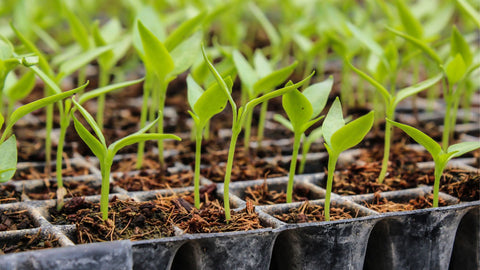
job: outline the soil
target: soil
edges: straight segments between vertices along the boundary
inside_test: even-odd
[[[41,234],[41,229],[37,234],[33,235],[26,235],[21,239],[14,242],[7,242],[0,244],[0,255],[4,254],[21,252],[24,251],[37,250],[49,248],[60,247],[58,239],[51,235],[43,236]]]
[[[15,209],[17,210],[2,210],[0,213],[0,231],[5,231],[18,230],[34,228],[36,227],[27,210],[21,210]]]
[[[316,222],[320,222],[325,221],[324,207],[320,205],[314,205],[306,201],[300,206],[296,208],[290,209],[288,213],[278,214],[273,216],[284,222],[289,223],[297,223]],[[354,212],[344,208],[333,207],[336,205],[332,203],[330,210],[330,221],[354,218],[358,216],[358,212]]]
[[[453,169],[451,170],[447,170],[445,171],[441,180],[440,191],[441,191],[450,195],[458,198],[462,201],[476,201],[480,200],[480,173],[476,172],[470,172],[458,169]]]
[[[286,203],[286,193],[284,190],[278,191],[269,189],[267,183],[263,183],[262,185],[256,185],[252,187],[247,187],[245,191],[245,200],[250,200],[255,205],[270,205],[277,204]],[[294,202],[304,201],[308,200],[317,199],[312,195],[310,190],[302,186],[294,186],[292,200]]]
[[[422,196],[412,199],[407,202],[395,202],[387,199],[381,196],[379,192],[375,193],[375,200],[371,203],[364,202],[363,204],[368,208],[372,210],[376,211],[380,213],[394,212],[405,211],[409,211],[421,209],[431,208],[433,204],[433,194],[429,194],[428,196]],[[447,206],[448,204],[446,201],[439,197],[439,206]]]
[[[94,183],[90,182],[78,181],[72,180],[68,180],[63,183],[67,191],[65,198],[87,196],[96,195],[100,194],[100,184],[95,185]],[[45,181],[42,187],[37,188],[33,191],[25,192],[28,197],[33,200],[43,200],[56,199],[57,183]]]
[[[113,176],[114,180],[114,184],[128,191],[144,191],[160,189],[166,189],[180,187],[193,186],[193,171],[184,171],[177,173],[171,173],[167,171],[156,171],[154,172],[143,170],[137,175],[131,175]]]
[[[55,166],[56,165],[52,165],[52,170],[49,177],[43,170],[45,168],[35,167],[29,167],[25,169],[21,170],[17,170],[12,180],[24,180],[47,179],[56,177]],[[90,174],[88,167],[72,165],[68,162],[63,166],[62,173],[62,177],[70,177],[86,175]]]
[[[16,191],[15,186],[10,184],[0,185],[0,204],[12,203],[19,202],[22,200],[20,192]]]

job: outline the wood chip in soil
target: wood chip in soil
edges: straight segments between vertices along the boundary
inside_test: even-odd
[[[167,171],[162,171],[152,172],[142,171],[137,175],[124,175],[120,177],[114,176],[114,184],[119,186],[126,190],[131,191],[146,191],[160,189],[166,189],[180,187],[184,187],[193,185],[193,172],[189,171],[185,171],[177,173],[171,173]]]
[[[377,212],[382,213],[392,212],[409,211],[421,209],[431,208],[433,204],[433,194],[429,194],[428,196],[420,196],[414,199],[411,199],[407,202],[395,202],[387,199],[381,196],[378,191],[375,195],[374,201],[372,203],[362,202],[366,207]],[[447,206],[448,204],[446,201],[439,197],[439,206]]]
[[[315,205],[308,202],[310,201],[306,201],[299,206],[300,207],[290,209],[288,213],[279,214],[275,214],[274,217],[284,222],[289,223],[299,223],[316,222],[320,222],[325,221],[325,216],[324,207],[320,205]],[[333,203],[330,209],[330,221],[349,219],[354,218],[358,216],[358,212],[354,212],[349,210],[345,208],[335,207],[335,204]]]
[[[21,210],[15,209],[17,210],[0,210],[0,231],[8,231],[26,229],[34,228],[36,227],[27,210],[25,209]]]
[[[0,188],[0,204],[4,204],[11,203],[19,202],[22,200],[20,192],[16,191],[15,186],[10,184],[5,184],[7,185],[1,185]]]
[[[41,229],[37,234],[33,235],[25,235],[22,239],[15,241],[7,241],[0,244],[0,255],[4,254],[35,250],[45,249],[49,248],[60,247],[57,237],[56,239],[53,235],[41,236]]]
[[[254,205],[272,205],[277,204],[286,203],[286,193],[284,190],[278,191],[269,189],[266,182],[261,185],[250,186],[246,188],[244,198],[246,200],[251,200]],[[294,186],[292,201],[295,202],[310,200],[315,199],[313,195],[309,189],[302,186]]]
[[[120,200],[115,197],[110,201],[108,219],[103,222],[99,204],[87,201],[82,198],[75,197],[66,202],[63,208],[58,213],[55,208],[50,210],[50,215],[53,224],[74,224],[77,226],[76,235],[76,244],[119,240],[123,239],[138,240],[168,237],[174,235],[173,227],[171,225],[170,209],[166,209],[161,205],[150,202],[136,202],[132,200]]]

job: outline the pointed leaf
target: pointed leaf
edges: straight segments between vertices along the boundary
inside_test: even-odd
[[[87,110],[82,106],[73,98],[72,100],[75,106],[79,111],[93,130],[98,138],[98,139],[102,145],[106,148],[107,148],[106,143],[106,141],[101,129],[98,125],[95,120]]]
[[[455,24],[452,29],[452,31],[450,43],[451,45],[450,56],[455,57],[459,53],[462,57],[464,61],[466,66],[469,67],[471,64],[473,60],[473,56],[469,45],[462,35],[460,33],[456,27]]]
[[[331,90],[333,86],[334,80],[332,75],[329,78],[322,82],[317,83],[309,86],[303,91],[303,95],[309,100],[312,105],[313,109],[312,117],[317,117],[321,112],[324,108],[326,104]]]
[[[5,120],[2,114],[0,114],[0,130],[2,128]]]
[[[102,54],[111,49],[113,47],[110,45],[96,48],[84,52],[66,61],[60,65],[59,69],[59,73],[56,77],[60,80],[68,76],[76,71],[82,67],[88,64],[97,58]]]
[[[262,51],[257,49],[254,53],[254,64],[256,73],[258,74],[260,78],[261,78],[265,77],[273,72],[273,70],[268,60],[262,52]]]
[[[138,21],[141,21],[144,26],[151,31],[158,40],[163,41],[166,35],[163,23],[160,19],[160,17],[151,6],[145,5],[138,13],[136,17],[135,23],[133,29],[133,42],[134,46],[142,58],[144,57],[145,53],[139,31],[138,30]]]
[[[312,143],[317,140],[321,138],[322,138],[323,134],[322,133],[322,128],[321,126],[310,132],[310,133],[306,138],[306,142],[308,143]]]
[[[236,67],[238,74],[243,84],[247,87],[248,91],[251,91],[252,96],[253,94],[253,87],[255,83],[259,80],[259,78],[256,72],[240,52],[236,50],[234,50],[232,54],[235,67]]]
[[[449,146],[447,150],[448,153],[454,153],[452,157],[453,158],[459,157],[465,154],[466,153],[473,151],[480,148],[480,141],[473,141],[469,142],[463,142]]]
[[[194,32],[199,28],[206,15],[206,12],[202,12],[194,17],[184,22],[171,33],[170,33],[168,37],[165,41],[165,46],[167,50],[171,52],[175,48],[182,42],[186,39]]]
[[[443,152],[440,146],[440,145],[427,135],[419,130],[410,126],[396,122],[393,121],[389,119],[386,119],[388,122],[397,127],[401,129],[406,133],[418,143],[425,147],[425,148],[432,156],[434,160],[438,158]]]
[[[203,93],[204,91],[196,82],[192,77],[190,73],[187,77],[187,98],[190,106],[193,110],[193,108],[197,101]]]
[[[144,78],[140,78],[142,79],[128,81],[119,83],[113,84],[90,91],[81,95],[78,101],[79,104],[84,104],[86,101],[108,93],[113,91],[116,90],[130,86],[141,82],[145,79]]]
[[[63,8],[66,13],[67,19],[68,19],[72,35],[77,42],[84,49],[82,50],[87,50],[90,46],[89,41],[89,37],[88,32],[86,28],[82,23],[78,17],[72,12],[66,4],[65,5],[64,3]]]
[[[468,15],[474,22],[476,25],[479,30],[480,28],[480,13],[478,13],[478,9],[477,9],[473,7],[465,0],[457,0],[457,2],[460,6]]]
[[[371,112],[350,122],[336,131],[331,137],[331,147],[336,153],[340,153],[348,149],[353,147],[362,141],[373,125],[374,119],[374,113],[372,110]]]
[[[106,153],[107,150],[105,145],[103,144],[84,127],[76,117],[72,113],[74,124],[75,129],[80,137],[86,144],[95,156],[101,161],[103,161],[105,157]]]
[[[35,66],[33,66],[29,68],[38,76],[42,79],[42,80],[48,87],[51,91],[52,92],[56,94],[62,93],[62,91],[58,85],[48,75],[43,71],[39,68]]]
[[[30,70],[12,86],[5,91],[5,94],[11,102],[14,102],[22,99],[28,95],[33,89],[35,85],[35,74],[34,72]]]
[[[279,114],[275,114],[273,119],[278,122],[291,131],[294,132],[293,126],[292,125],[289,120],[284,117],[283,116]]]
[[[143,48],[145,52],[144,59],[147,70],[152,70],[149,72],[155,72],[159,78],[163,80],[174,68],[174,63],[169,53],[163,44],[150,30],[145,27],[141,21],[138,21],[138,29],[141,39]]]
[[[311,118],[313,111],[312,106],[309,101],[299,90],[295,89],[283,95],[282,100],[282,104],[285,111],[291,123],[295,133],[302,132],[301,130],[304,123],[305,123]]]
[[[255,97],[263,93],[267,93],[275,89],[275,87],[281,84],[288,79],[296,67],[298,62],[294,62],[294,63],[288,66],[281,69],[275,71],[257,81],[253,86],[253,92]]]
[[[457,54],[451,61],[449,61],[445,68],[445,72],[447,77],[450,84],[455,84],[461,80],[464,76],[467,70],[465,69],[467,68],[463,59],[461,55]]]
[[[350,67],[353,71],[354,71],[361,77],[367,81],[383,96],[384,100],[387,105],[391,102],[392,97],[387,89],[386,89],[377,81],[362,71],[353,66],[348,60],[344,60]]]
[[[249,7],[255,17],[259,22],[269,38],[270,41],[273,46],[277,46],[279,45],[281,40],[280,36],[275,28],[262,11],[253,3],[255,2],[249,2]]]
[[[145,141],[150,140],[159,140],[172,139],[180,141],[182,139],[177,136],[172,134],[149,133],[148,133],[146,134],[132,134],[115,142],[110,145],[108,149],[110,149],[113,153],[114,154],[118,152],[120,150],[125,147],[136,143]]]
[[[323,123],[322,127],[322,131],[325,142],[327,145],[332,146],[331,142],[332,136],[334,133],[345,125],[345,122],[343,118],[343,114],[341,104],[339,98],[337,97],[334,102],[331,106]]]
[[[200,129],[207,123],[210,118],[224,110],[225,109],[228,98],[218,84],[215,84],[204,92],[197,101],[194,106],[194,111],[198,118],[200,122]],[[234,85],[230,77],[226,77],[225,81],[228,87],[230,88]]]
[[[440,73],[435,76],[431,78],[421,82],[409,87],[405,88],[401,90],[397,93],[395,98],[394,107],[396,107],[399,102],[408,97],[416,94],[431,87],[441,80],[443,77],[443,73]]]
[[[383,55],[383,50],[381,46],[366,33],[365,33],[360,29],[354,25],[348,22],[347,23],[348,29],[349,29],[356,39],[357,39],[365,45],[371,52],[380,57]]]
[[[2,153],[0,156],[0,182],[6,182],[10,180],[14,175],[16,170],[17,164],[17,148],[16,139],[13,134],[9,139],[0,144],[0,153]]]
[[[403,0],[398,0],[394,3],[396,3],[397,10],[403,26],[407,33],[412,36],[420,40],[423,36],[423,30],[421,25],[417,18],[415,18]]]
[[[202,39],[202,32],[197,32],[174,48],[170,53],[172,59],[174,63],[174,68],[170,75],[175,76],[184,72],[196,61],[200,52],[200,46]]]

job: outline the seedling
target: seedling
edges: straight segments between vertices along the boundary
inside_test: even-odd
[[[406,133],[418,143],[425,147],[426,150],[431,154],[435,164],[434,177],[434,190],[433,207],[438,207],[439,193],[439,189],[441,177],[445,168],[449,161],[453,158],[459,157],[467,153],[475,150],[480,148],[480,142],[476,141],[472,142],[463,142],[452,145],[448,147],[445,152],[440,145],[426,134],[413,127],[403,124],[387,119],[388,122],[397,127],[401,129]]]
[[[217,82],[228,98],[228,100],[232,108],[233,117],[232,122],[232,134],[229,149],[224,181],[224,202],[225,216],[227,223],[231,218],[230,212],[229,191],[229,185],[233,164],[235,148],[238,137],[247,118],[255,106],[259,104],[275,97],[280,96],[301,86],[313,75],[313,73],[305,79],[295,84],[288,85],[280,89],[271,92],[262,96],[249,101],[238,109],[230,93],[230,90],[227,84],[209,60],[206,54],[204,47],[202,45],[202,50],[204,58],[207,63],[210,70],[215,77]]]
[[[217,82],[205,91],[197,84],[191,76],[187,76],[188,94],[188,101],[192,110],[189,112],[193,119],[195,124],[196,150],[195,155],[194,194],[195,206],[198,210],[200,207],[200,194],[199,190],[200,182],[201,148],[203,130],[208,123],[211,117],[221,112],[225,108],[228,98],[220,87]],[[231,79],[227,78],[225,81],[230,90],[233,84]]]
[[[411,86],[402,89],[395,93],[395,91],[390,92],[377,81],[365,73],[355,67],[347,60],[345,61],[350,67],[353,70],[360,76],[374,86],[377,91],[382,95],[386,107],[385,114],[387,118],[394,119],[397,105],[406,98],[414,95],[434,85],[443,78],[443,74],[438,74],[431,78]],[[381,183],[384,181],[387,171],[390,152],[391,140],[392,140],[391,135],[392,127],[388,121],[385,126],[384,147],[384,152],[381,171],[378,178],[378,182]]]
[[[282,100],[282,104],[285,111],[290,120],[289,123],[294,134],[294,140],[292,156],[289,173],[289,178],[286,195],[287,195],[286,199],[287,203],[292,202],[293,186],[296,169],[297,158],[300,146],[300,142],[306,130],[324,117],[319,115],[325,106],[330,92],[333,85],[333,77],[331,77],[323,82],[314,84],[305,89],[303,92],[296,90],[291,91],[283,95]]]
[[[330,202],[331,192],[336,164],[340,154],[344,151],[357,145],[367,134],[373,125],[374,119],[374,111],[373,111],[346,124],[343,116],[341,104],[337,96],[330,109],[323,123],[322,128],[323,137],[325,142],[325,146],[329,155],[328,166],[328,171],[325,202],[325,220],[330,221]]]
[[[154,121],[137,132],[127,136],[114,142],[107,147],[105,137],[104,137],[100,128],[92,116],[74,99],[72,99],[74,106],[82,115],[93,130],[97,137],[97,138],[88,131],[73,114],[71,111],[75,128],[78,134],[99,160],[102,178],[101,193],[100,206],[103,220],[108,220],[108,202],[110,183],[110,176],[111,168],[115,154],[124,147],[142,141],[171,139],[180,140],[179,137],[171,134],[145,133],[149,130],[158,122],[158,118]]]

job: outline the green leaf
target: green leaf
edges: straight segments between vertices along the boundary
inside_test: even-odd
[[[393,121],[389,119],[386,119],[388,122],[397,127],[401,129],[406,133],[418,143],[425,147],[425,148],[432,156],[435,161],[443,152],[440,146],[440,145],[427,135],[419,130],[410,126],[396,122]]]
[[[3,155],[0,155],[0,182],[6,182],[10,180],[14,175],[16,170],[17,162],[17,148],[16,139],[14,135],[13,135],[4,142],[0,144],[0,151]]]
[[[398,92],[395,97],[394,107],[396,107],[399,102],[400,102],[404,99],[410,96],[412,96],[422,91],[431,87],[441,80],[443,77],[443,73],[440,73],[435,76],[431,78],[421,82],[409,87],[403,89],[399,91]]]
[[[141,39],[140,34],[138,30],[138,21],[141,21],[144,26],[151,31],[158,40],[163,41],[166,35],[163,23],[160,19],[160,17],[151,6],[145,5],[138,13],[136,17],[135,22],[133,29],[133,44],[136,49],[142,58],[143,58],[145,54]]]
[[[170,33],[168,37],[165,41],[165,46],[168,51],[172,51],[176,47],[200,27],[206,15],[206,12],[202,12],[194,17],[184,22],[171,33]]]
[[[317,140],[320,139],[323,135],[322,131],[322,127],[321,126],[310,132],[310,133],[306,138],[306,142],[308,143],[312,143]]]
[[[288,66],[281,69],[277,70],[262,78],[257,81],[253,86],[253,93],[255,97],[263,93],[271,92],[277,86],[284,82],[292,73],[297,66],[297,62],[295,62]]]
[[[295,133],[303,133],[302,127],[308,120],[312,118],[313,109],[310,101],[298,90],[296,89],[284,94],[282,98],[282,104],[285,111],[289,119]]]
[[[207,123],[210,118],[224,110],[225,107],[228,100],[228,97],[217,83],[212,86],[205,91],[198,99],[194,105],[193,110],[197,116],[200,121],[200,129]],[[233,82],[230,77],[225,78],[226,85],[230,88],[233,86]]]
[[[459,54],[461,55],[465,63],[466,67],[470,66],[473,60],[473,56],[469,45],[462,35],[460,33],[456,27],[455,24],[452,29],[451,39],[450,42],[451,46],[450,55],[451,57],[455,57],[458,53]]]
[[[199,31],[195,33],[189,38],[184,41],[174,48],[170,53],[172,59],[174,63],[174,68],[172,72],[171,71],[171,76],[175,76],[182,73],[188,69],[194,63],[198,56],[200,52],[200,46],[202,39],[202,32]]]
[[[72,117],[74,122],[74,125],[75,129],[80,137],[87,145],[96,157],[102,162],[105,158],[107,149],[105,145],[103,144],[88,131],[72,113]]]
[[[322,82],[317,83],[312,85],[308,87],[303,91],[303,95],[309,100],[312,105],[313,109],[312,117],[318,116],[324,108],[327,102],[329,94],[333,86],[334,79],[332,75],[329,78]]]
[[[145,53],[144,59],[146,68],[156,73],[159,78],[163,80],[174,68],[174,63],[169,53],[163,44],[150,30],[145,27],[141,21],[138,21],[138,28]]]
[[[254,53],[254,64],[256,73],[258,74],[260,78],[261,78],[265,77],[273,72],[273,70],[268,60],[262,52],[262,51],[257,49]]]
[[[469,4],[466,0],[457,0],[457,2],[460,6],[467,14],[473,21],[480,30],[480,14],[478,13],[478,9],[476,9]]]
[[[5,60],[10,58],[14,56],[13,55],[14,50],[12,44],[6,38],[1,35],[0,36],[0,60]]]
[[[190,73],[187,77],[187,98],[190,106],[193,110],[193,108],[197,101],[203,93],[204,91],[196,82],[192,77]]]
[[[350,122],[339,129],[331,135],[331,147],[336,153],[340,153],[348,149],[353,147],[362,141],[366,135],[370,130],[373,125],[374,119],[374,111],[371,112]]]
[[[67,60],[59,66],[59,72],[57,76],[59,81],[67,76],[68,76],[82,67],[88,64],[97,58],[102,54],[111,49],[112,48],[111,44],[103,47],[94,48],[77,55],[74,57]]]
[[[480,148],[480,142],[478,141],[472,141],[470,142],[463,142],[449,146],[447,150],[447,153],[454,153],[452,157],[453,158],[459,157],[465,154],[466,153],[473,151]]]
[[[35,85],[35,74],[34,72],[30,70],[11,87],[6,90],[5,94],[11,102],[14,102],[22,99],[28,95],[33,89]]]
[[[284,117],[283,116],[279,114],[275,114],[273,119],[278,122],[291,131],[294,132],[294,129],[292,125],[289,120]]]
[[[447,77],[450,84],[455,84],[461,80],[464,76],[467,70],[467,68],[463,59],[461,55],[457,54],[452,60],[448,62],[445,68],[445,72]]]
[[[84,50],[88,50],[90,46],[88,32],[86,28],[82,23],[78,17],[72,12],[66,4],[65,5],[64,3],[63,8],[66,13],[67,19],[71,28],[71,32],[74,38],[80,45],[83,49]]]
[[[272,46],[279,46],[281,40],[280,36],[275,28],[265,15],[254,3],[255,2],[249,2],[249,7],[255,17],[259,22],[262,26],[268,36]]]
[[[234,64],[238,72],[238,74],[242,82],[247,88],[251,95],[253,95],[253,87],[255,83],[259,80],[259,78],[256,72],[251,66],[241,53],[237,50],[234,50],[232,54],[233,58]]]
[[[57,94],[62,93],[62,91],[58,85],[54,82],[50,76],[49,76],[43,71],[39,68],[35,66],[30,67],[30,68],[36,75],[40,77],[44,83],[48,86],[49,89],[53,91],[53,93]]]
[[[360,29],[354,25],[348,22],[347,23],[348,28],[355,38],[357,39],[365,45],[371,52],[380,57],[382,57],[384,53],[382,47],[375,41],[371,38],[371,36],[365,33]]]
[[[141,82],[145,79],[144,78],[140,78],[142,79],[127,81],[109,85],[104,87],[98,88],[94,90],[87,92],[81,95],[78,101],[79,104],[84,104],[86,101],[108,93],[112,91],[127,87]]]
[[[180,141],[182,139],[177,136],[172,134],[149,133],[148,133],[146,134],[132,134],[115,142],[111,144],[108,148],[114,154],[116,153],[123,148],[132,144],[149,140],[159,140],[172,139]]]
[[[0,130],[2,128],[5,120],[2,114],[0,114]]]
[[[113,64],[113,59],[115,56],[112,50],[108,50],[99,56],[97,60],[100,66],[105,69],[110,69]],[[99,47],[107,45],[107,43],[103,37],[100,31],[98,21],[94,25],[92,32],[93,32],[93,36],[95,43],[96,46]]]
[[[396,3],[397,10],[403,26],[407,33],[412,36],[420,40],[423,36],[423,31],[422,27],[420,23],[413,15],[410,11],[410,10],[403,0],[398,0],[394,3]]]
[[[343,118],[343,114],[340,101],[338,97],[337,97],[331,106],[323,123],[322,127],[322,131],[325,142],[327,145],[332,146],[331,141],[332,136],[334,133],[345,125],[345,122]]]
[[[354,71],[361,77],[367,81],[383,96],[384,100],[387,105],[388,106],[391,101],[392,97],[388,90],[386,89],[377,81],[362,71],[353,66],[348,60],[345,60],[345,61],[353,71]]]
[[[106,142],[106,141],[101,129],[98,125],[95,120],[88,111],[84,108],[73,98],[72,100],[75,106],[79,111],[93,130],[98,138],[98,139],[105,149],[106,147],[107,149]]]
[[[386,27],[387,30],[405,39],[410,42],[425,53],[430,57],[440,66],[442,65],[442,61],[441,59],[435,51],[423,41],[418,39],[414,37],[396,30],[389,27]]]

